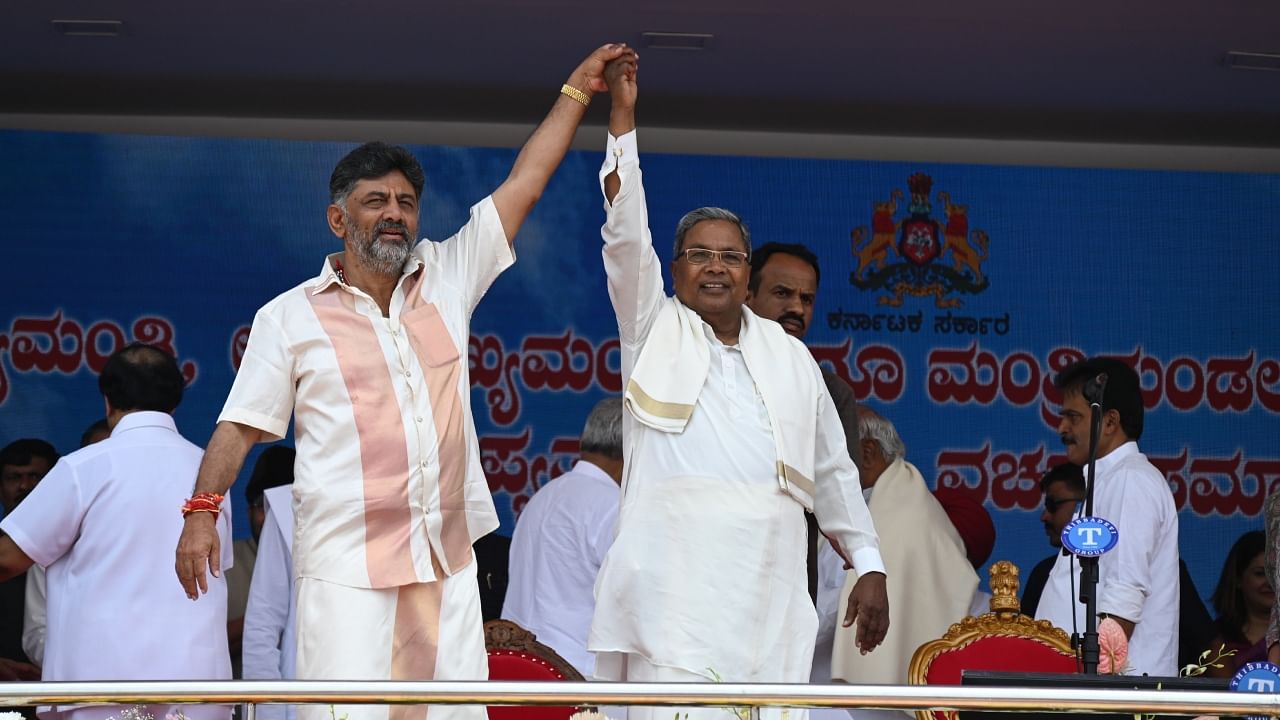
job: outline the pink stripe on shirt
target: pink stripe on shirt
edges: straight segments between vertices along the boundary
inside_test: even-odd
[[[363,481],[363,508],[365,524],[365,557],[371,588],[387,588],[419,582],[414,569],[410,539],[411,519],[408,492],[409,464],[403,422],[388,366],[371,321],[355,310],[348,294],[335,286],[324,292],[308,296],[319,322],[332,344],[351,402],[359,442]]]
[[[447,572],[451,575],[466,567],[472,557],[471,540],[466,521],[465,483],[467,451],[462,400],[458,387],[461,369],[459,351],[434,304],[426,303],[403,315],[405,329],[423,370],[437,435],[439,471],[438,483],[442,521],[441,540]]]

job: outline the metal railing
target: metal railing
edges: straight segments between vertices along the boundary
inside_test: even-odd
[[[708,683],[655,683],[447,681],[132,681],[124,682],[0,682],[0,706],[71,704],[247,704],[249,719],[256,704],[459,704],[559,706],[642,705],[654,706],[825,707],[915,710],[1075,711],[1152,714],[1280,716],[1280,694],[1211,691],[1048,688],[1003,688],[942,686],[818,685]]]

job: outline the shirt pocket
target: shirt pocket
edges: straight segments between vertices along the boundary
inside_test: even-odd
[[[402,317],[402,322],[417,354],[428,367],[442,367],[458,361],[460,357],[460,352],[437,306],[432,302],[405,313]]]

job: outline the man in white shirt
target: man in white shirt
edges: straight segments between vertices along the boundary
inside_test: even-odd
[[[580,437],[580,458],[573,468],[537,490],[521,511],[510,547],[510,581],[501,616],[534,633],[539,641],[551,647],[581,673],[590,678],[595,668],[594,656],[587,650],[587,638],[594,609],[593,589],[599,569],[614,538],[622,473],[622,399],[612,397],[599,401],[588,416]]]
[[[713,207],[693,211],[678,224],[673,271],[676,298],[666,297],[659,260],[652,246],[636,145],[634,111],[636,91],[634,58],[625,58],[605,70],[613,101],[607,156],[599,177],[606,200],[604,263],[619,328],[625,393],[623,498],[617,536],[601,569],[588,648],[596,653],[596,677],[614,680],[673,682],[808,682],[818,621],[807,591],[804,510],[810,509],[858,576],[844,624],[857,623],[859,649],[868,652],[882,641],[889,622],[885,581],[875,533],[834,405],[809,351],[775,322],[758,317],[743,305],[748,291],[750,244],[748,232],[736,214]],[[631,708],[628,718],[670,718],[671,709]],[[723,710],[688,708],[689,718],[720,717]]]
[[[1074,364],[1061,372],[1054,382],[1064,393],[1058,432],[1066,448],[1068,460],[1087,469],[1090,432],[1090,409],[1084,390],[1105,373],[1106,383],[1101,399],[1102,427],[1098,442],[1093,515],[1111,521],[1120,533],[1116,548],[1100,557],[1097,614],[1115,619],[1128,635],[1130,673],[1169,677],[1177,674],[1179,619],[1178,519],[1168,482],[1137,448],[1144,424],[1144,406],[1139,378],[1132,368],[1116,359],[1094,358]],[[1084,605],[1079,602],[1080,572],[1074,556],[1057,556],[1035,614],[1070,632],[1084,632]]]
[[[47,586],[44,567],[34,565],[27,571],[27,580],[22,641],[24,650],[33,663],[38,666],[43,663],[44,650],[47,627]],[[106,418],[101,418],[93,423],[82,433],[79,446],[83,448],[109,437],[111,431]]]
[[[259,539],[258,552],[250,585],[244,623],[243,646],[243,671],[245,679],[276,680],[296,678],[296,608],[293,577],[292,546],[294,531],[291,484],[266,489],[262,496],[265,515]],[[260,720],[293,720],[297,710],[291,705],[260,705],[257,710]]]
[[[233,547],[233,567],[226,572],[228,591],[228,635],[232,661],[233,677],[244,678],[242,660],[247,605],[259,550],[259,543],[266,519],[265,491],[271,488],[291,484],[295,452],[292,448],[280,444],[265,449],[257,458],[245,489],[250,529],[250,536],[235,541]]]
[[[496,277],[514,262],[512,242],[569,146],[594,92],[605,90],[604,63],[632,51],[620,44],[597,49],[573,71],[548,115],[522,148],[506,181],[472,208],[470,222],[445,242],[416,242],[424,173],[409,151],[374,142],[359,147],[340,161],[330,179],[329,227],[344,249],[326,257],[319,275],[278,296],[257,312],[240,369],[209,444],[191,503],[208,503],[229,489],[251,445],[285,436],[292,415],[296,437],[294,566],[298,620],[297,672],[300,679],[484,680],[487,667],[472,543],[499,525],[483,470],[471,411],[467,346],[472,312]],[[218,574],[218,540],[206,517],[190,515],[176,554],[179,579],[190,598],[200,597],[207,573]],[[406,720],[426,716],[426,706],[314,706],[299,708],[299,716],[313,720],[345,715],[352,720]],[[484,706],[452,706],[431,710],[433,719],[485,716]]]
[[[184,521],[177,512],[193,483],[203,451],[180,436],[171,415],[182,398],[184,380],[173,357],[151,345],[133,344],[112,355],[98,379],[112,429],[112,437],[62,458],[17,510],[0,522],[0,577],[9,577],[36,562],[47,569],[49,620],[42,679],[52,681],[230,679],[226,630],[226,587],[220,576],[208,580],[209,601],[192,604],[172,582],[169,566]],[[179,710],[191,719],[214,720],[229,718],[229,707],[151,705],[146,709],[158,718]],[[68,715],[73,720],[94,720],[118,714],[121,708],[59,706],[42,709],[42,716]],[[204,510],[226,551],[219,561],[229,565],[230,514],[225,503]]]

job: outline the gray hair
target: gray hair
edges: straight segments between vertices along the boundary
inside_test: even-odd
[[[859,434],[861,438],[873,440],[878,444],[887,464],[899,459],[905,457],[905,445],[893,424],[885,418],[869,408],[860,405],[858,414]]]
[[[673,257],[678,257],[682,250],[686,235],[695,225],[701,222],[711,220],[720,220],[730,222],[737,226],[742,237],[746,251],[750,256],[751,250],[750,231],[738,215],[729,210],[716,207],[702,207],[689,212],[680,219],[676,226]]]
[[[617,460],[623,458],[622,443],[622,401],[620,397],[607,397],[596,404],[586,419],[580,438],[580,452],[592,452]]]

